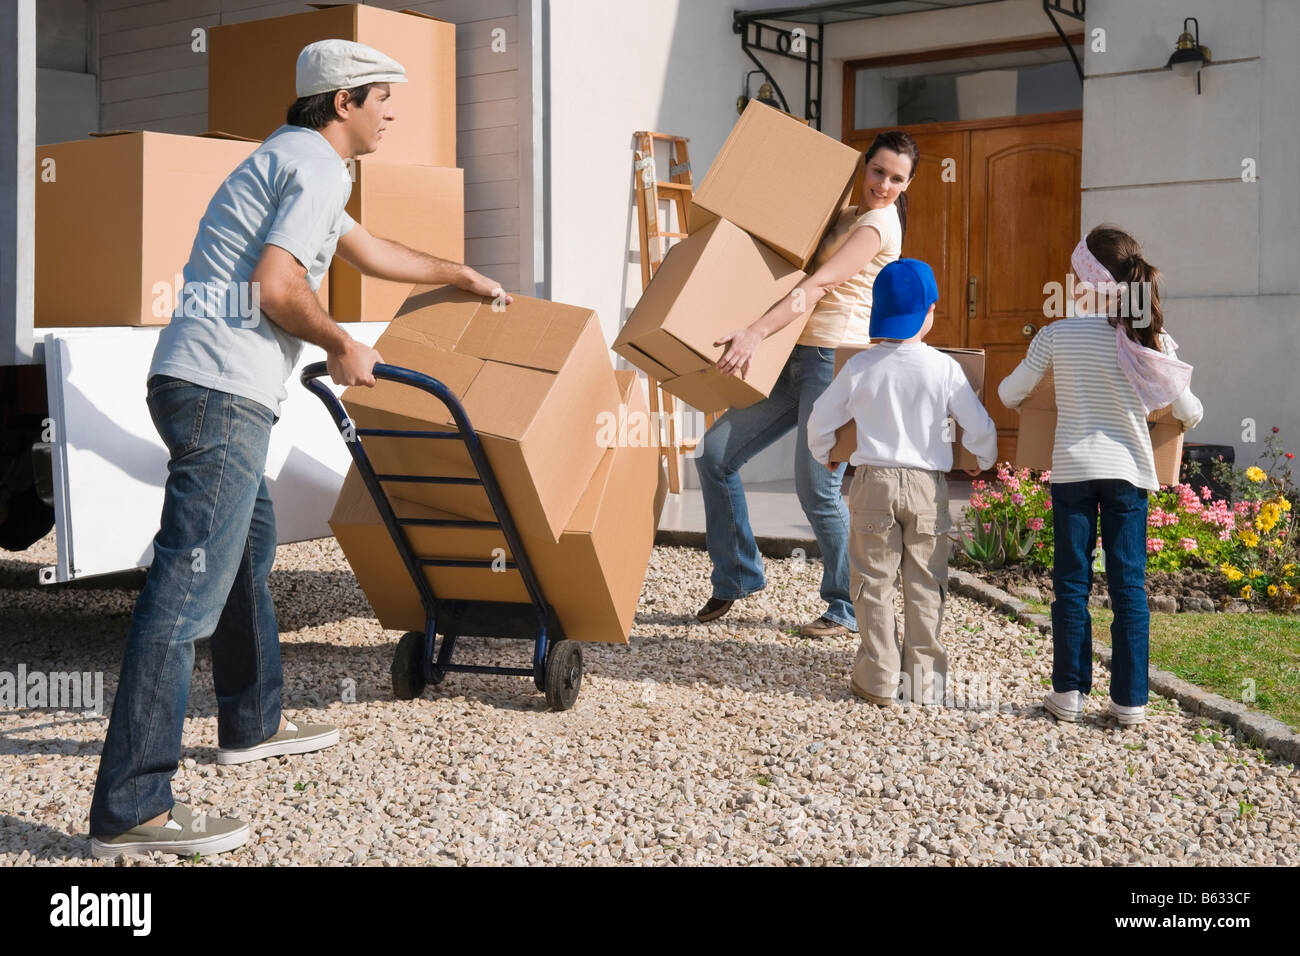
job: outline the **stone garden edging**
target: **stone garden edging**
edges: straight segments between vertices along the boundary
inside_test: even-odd
[[[1300,737],[1283,722],[1183,680],[1170,672],[1150,667],[1148,678],[1150,688],[1159,694],[1176,700],[1191,712],[1232,726],[1251,742],[1291,763],[1300,763]],[[1003,590],[987,584],[971,573],[955,568],[949,568],[951,591],[974,599],[1046,634],[1053,633],[1050,616],[1031,612],[1026,604]],[[1111,648],[1094,641],[1093,656],[1109,668],[1111,663]]]

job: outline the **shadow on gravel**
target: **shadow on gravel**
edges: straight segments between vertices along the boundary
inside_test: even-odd
[[[28,834],[23,848],[30,852],[32,860],[52,860],[85,859],[89,857],[89,833],[72,834],[5,814],[0,814],[0,829],[14,833],[25,830]],[[16,853],[23,852],[19,848]]]

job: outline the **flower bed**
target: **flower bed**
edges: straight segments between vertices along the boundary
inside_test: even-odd
[[[1257,464],[1240,471],[1217,461],[1207,477],[1195,465],[1188,468],[1187,483],[1164,487],[1150,496],[1148,508],[1147,561],[1148,593],[1161,610],[1179,610],[1254,609],[1293,612],[1300,603],[1300,555],[1297,550],[1297,493],[1290,466],[1294,454],[1284,451],[1275,427]],[[974,481],[959,562],[974,565],[985,578],[1011,592],[1029,587],[1050,591],[1053,548],[1050,472],[1036,474],[1004,464],[998,465],[995,482]],[[1215,497],[1204,481],[1209,476],[1232,491],[1232,500]],[[1104,595],[1104,574],[1098,574],[1094,592]],[[1105,568],[1099,538],[1096,571]]]

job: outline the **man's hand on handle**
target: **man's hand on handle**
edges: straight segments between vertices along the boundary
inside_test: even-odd
[[[341,349],[327,353],[327,370],[332,380],[337,384],[343,386],[363,385],[372,388],[376,381],[373,374],[374,365],[384,362],[379,352],[373,348],[349,337]]]

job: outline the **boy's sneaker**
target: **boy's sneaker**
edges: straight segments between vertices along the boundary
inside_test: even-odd
[[[336,744],[340,738],[337,728],[323,724],[307,724],[297,725],[286,719],[286,727],[260,744],[247,748],[237,749],[219,748],[217,759],[218,765],[232,765],[276,756],[298,754],[319,750]]]
[[[888,698],[877,696],[866,691],[862,688],[851,678],[850,683],[850,689],[852,694],[857,697],[884,708],[892,708],[898,706],[899,702],[897,698]]]
[[[161,826],[140,825],[120,835],[105,839],[91,838],[91,856],[98,859],[112,859],[125,854],[145,854],[155,851],[184,856],[214,854],[234,849],[248,841],[250,833],[248,825],[241,820],[218,817],[201,812],[196,814],[190,807],[182,804],[174,804],[167,822]]]
[[[1145,705],[1130,706],[1117,704],[1112,698],[1108,703],[1108,711],[1121,725],[1128,726],[1142,723],[1145,719]]]
[[[1064,692],[1058,692],[1054,691],[1046,696],[1043,701],[1043,707],[1057,719],[1074,723],[1082,718],[1084,711],[1084,697],[1078,690]]]

